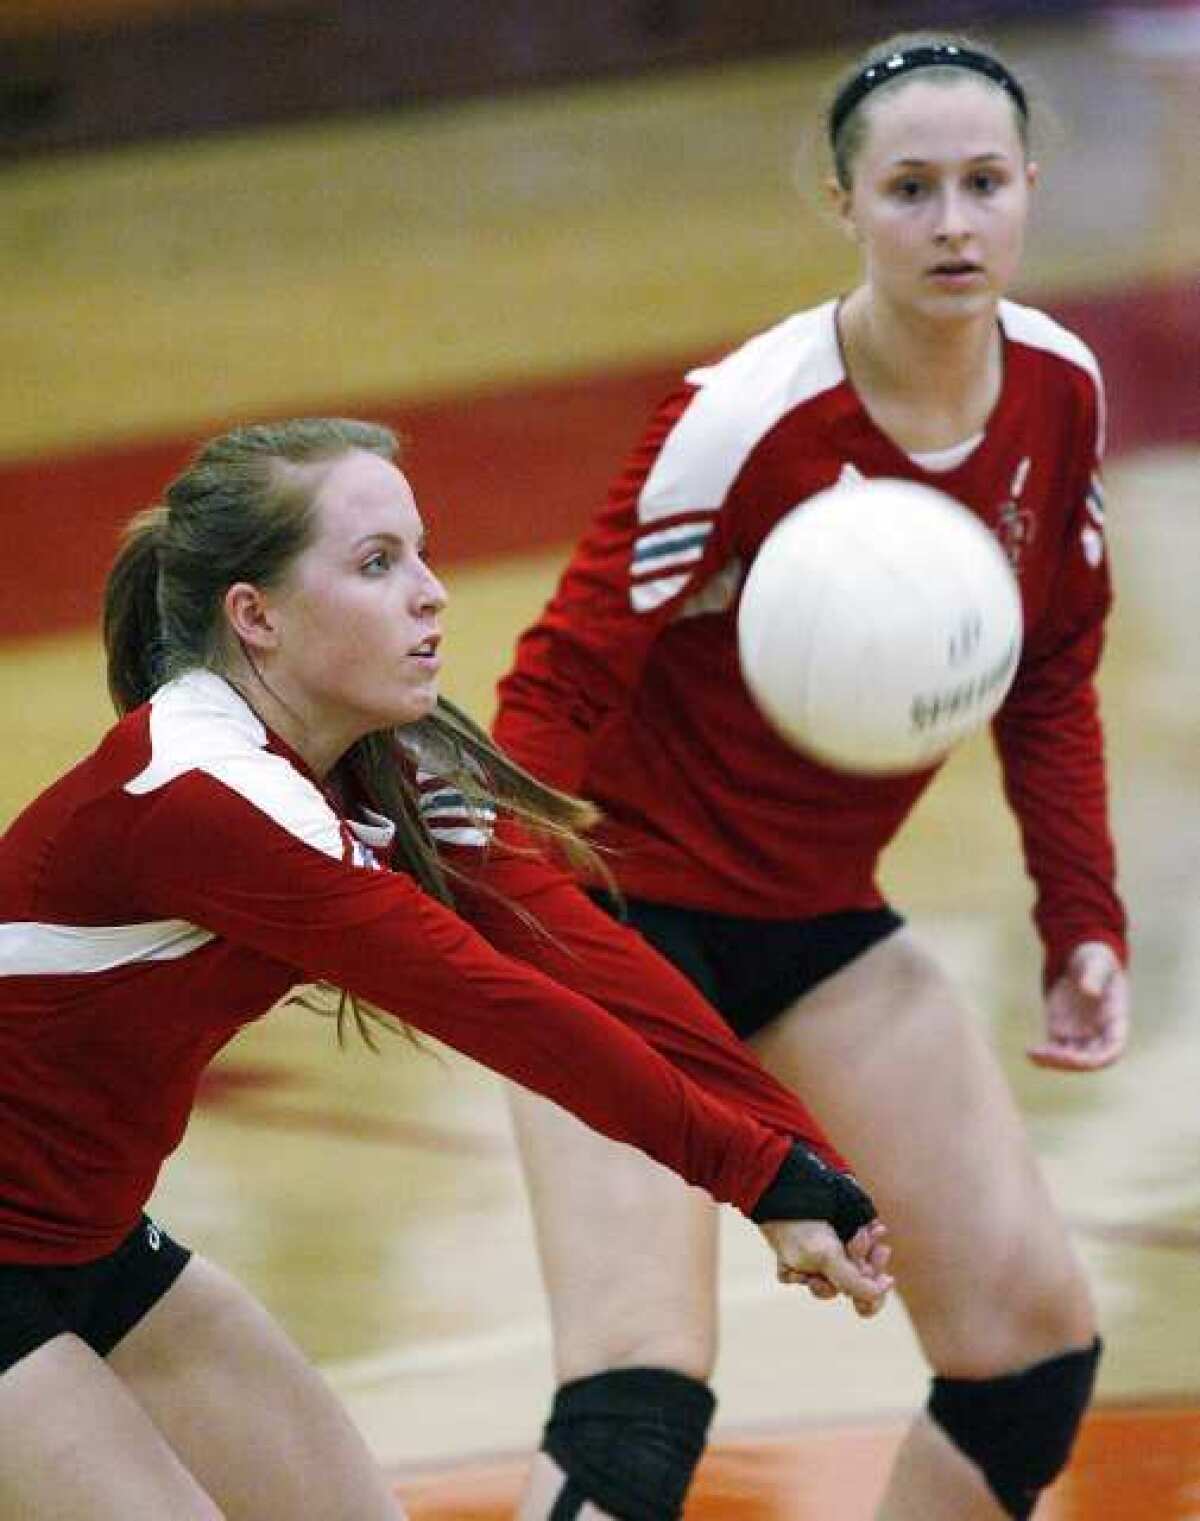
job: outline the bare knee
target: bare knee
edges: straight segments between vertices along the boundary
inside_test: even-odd
[[[648,1296],[637,1284],[619,1285],[593,1305],[591,1315],[557,1313],[554,1317],[556,1374],[563,1383],[611,1370],[652,1367],[666,1369],[703,1382],[711,1378],[718,1346],[714,1304],[697,1302],[697,1296],[682,1289],[679,1295]],[[687,1271],[681,1263],[676,1270]]]
[[[1010,1254],[994,1244],[992,1261],[982,1262],[976,1285],[924,1283],[917,1290],[902,1292],[932,1369],[947,1378],[991,1378],[1011,1373],[1070,1348],[1090,1345],[1097,1334],[1097,1319],[1089,1285],[1060,1218],[1048,1211],[1037,1223],[1030,1221],[1025,1238],[1017,1226]]]
[[[1001,1318],[1009,1344],[1008,1367],[1018,1367],[1070,1348],[1090,1345],[1098,1333],[1093,1300],[1087,1279],[1073,1252],[1068,1247],[1061,1259],[1032,1270],[1027,1281],[1011,1294],[1006,1312]]]

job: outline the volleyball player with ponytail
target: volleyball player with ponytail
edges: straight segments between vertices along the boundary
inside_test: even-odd
[[[434,1035],[650,1154],[756,1219],[777,1255],[780,1272],[873,1310],[889,1287],[873,1209],[801,1107],[712,1019],[708,1026],[653,1007],[651,993],[607,1007],[494,948],[455,911],[435,843],[420,814],[422,756],[458,782],[470,817],[568,839],[587,810],[520,774],[468,720],[437,698],[443,589],[422,558],[423,526],[386,429],[320,418],[238,431],[212,441],[131,531],[109,579],[105,615],[110,688],[121,717],[92,754],[41,795],[13,822],[0,845],[0,1519],[85,1515],[95,1521],[383,1520],[399,1513],[389,1487],[331,1393],[255,1301],[217,1268],[182,1248],[142,1213],[163,1160],[182,1138],[203,1066],[241,1027],[303,982],[331,983],[358,1018],[394,1018]],[[546,875],[526,842],[513,840],[511,859]]]

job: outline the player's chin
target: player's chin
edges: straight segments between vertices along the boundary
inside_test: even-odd
[[[379,727],[399,727],[418,722],[431,714],[436,707],[439,691],[437,679],[430,677],[418,685],[407,687],[395,704],[387,720]]]
[[[996,292],[981,280],[964,286],[960,289],[932,287],[923,292],[922,304],[932,318],[949,322],[968,320],[993,311],[999,298]]]

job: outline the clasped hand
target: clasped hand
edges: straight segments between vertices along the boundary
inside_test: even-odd
[[[831,1299],[843,1294],[851,1299],[858,1314],[869,1318],[881,1309],[894,1283],[886,1268],[891,1253],[886,1241],[886,1228],[878,1219],[863,1227],[844,1245],[830,1224],[812,1220],[770,1221],[759,1226],[777,1258],[777,1275],[781,1283],[803,1284],[818,1299]]]

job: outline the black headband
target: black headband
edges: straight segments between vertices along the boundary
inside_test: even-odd
[[[829,111],[829,138],[834,144],[846,119],[865,97],[882,85],[896,78],[919,69],[933,67],[953,67],[975,72],[1001,86],[1015,103],[1023,118],[1028,118],[1028,106],[1025,91],[1004,65],[991,56],[952,43],[940,43],[918,46],[895,52],[866,67],[840,90]]]

